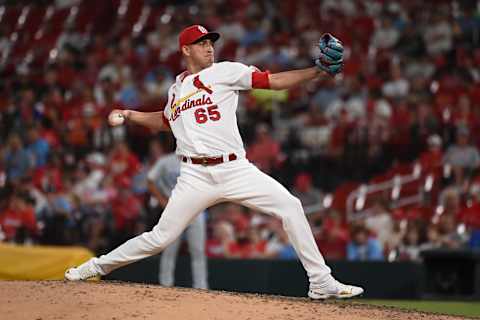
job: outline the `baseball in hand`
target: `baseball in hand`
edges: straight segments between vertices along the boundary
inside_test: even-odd
[[[111,112],[108,118],[110,125],[115,126],[121,125],[125,122],[125,118],[123,114],[119,111],[115,110]]]

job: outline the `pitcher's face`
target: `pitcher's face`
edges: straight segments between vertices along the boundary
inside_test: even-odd
[[[214,63],[214,49],[212,40],[208,39],[205,39],[190,45],[186,46],[184,54],[191,59],[194,64],[198,66],[202,69],[206,68],[210,66]]]

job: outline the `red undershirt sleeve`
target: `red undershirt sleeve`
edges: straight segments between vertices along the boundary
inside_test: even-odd
[[[163,123],[166,128],[170,128],[170,126],[169,122],[164,113],[162,113],[162,117]]]
[[[259,89],[270,89],[269,77],[269,73],[267,70],[266,72],[254,71],[252,74],[252,88]]]

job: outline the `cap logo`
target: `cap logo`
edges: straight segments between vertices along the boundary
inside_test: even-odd
[[[202,33],[208,33],[208,31],[202,26],[198,26],[198,30]]]

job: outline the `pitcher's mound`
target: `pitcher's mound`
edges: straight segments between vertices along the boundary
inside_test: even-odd
[[[109,320],[137,319],[194,320],[212,319],[241,320],[245,319],[258,320],[278,320],[289,319],[294,320],[311,319],[348,320],[397,319],[463,319],[459,317],[439,316],[420,313],[401,311],[390,308],[370,307],[354,303],[322,302],[301,298],[291,298],[283,297],[176,288],[164,288],[159,286],[100,281],[102,282],[24,281],[1,281],[0,286],[0,318],[12,320],[47,320],[54,319],[75,320],[80,319]]]

